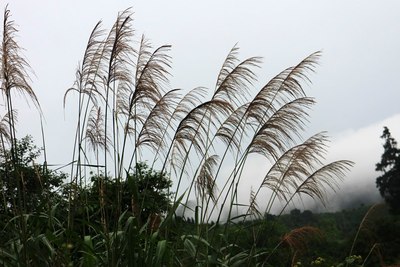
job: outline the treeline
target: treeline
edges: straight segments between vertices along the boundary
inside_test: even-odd
[[[224,230],[224,225],[211,223],[209,227],[211,232],[215,231],[219,234],[228,236],[228,242],[235,244],[242,249],[256,248],[261,250],[274,251],[266,266],[347,266],[379,266],[383,264],[394,264],[399,262],[400,240],[400,217],[389,213],[386,204],[377,204],[373,206],[361,205],[357,207],[336,212],[314,213],[309,210],[300,211],[299,209],[293,209],[289,213],[278,216],[266,214],[263,219],[248,221],[240,221]],[[189,234],[196,232],[196,223],[194,218],[182,219],[178,224],[180,229]],[[300,233],[293,242],[298,244],[293,244],[282,242],[289,233],[304,230],[304,237]],[[281,242],[281,246],[277,250],[277,245]]]
[[[277,220],[287,229],[291,229],[309,225],[317,227],[321,230],[322,234],[321,239],[317,242],[313,242],[308,248],[303,257],[305,263],[310,262],[317,257],[323,257],[328,267],[338,262],[338,259],[344,259],[351,255],[358,255],[362,257],[363,261],[367,260],[365,266],[379,266],[380,262],[391,263],[399,262],[400,240],[400,224],[399,217],[389,214],[386,205],[381,204],[373,206],[361,206],[350,209],[332,213],[313,213],[307,210],[302,212],[296,209],[291,211],[290,214],[283,215]]]

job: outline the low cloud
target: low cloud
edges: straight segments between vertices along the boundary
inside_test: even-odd
[[[343,159],[348,159],[354,161],[355,165],[347,176],[337,193],[331,196],[329,201],[328,210],[339,210],[351,206],[362,204],[368,204],[382,201],[375,183],[376,179],[380,174],[375,171],[375,165],[380,161],[383,150],[383,141],[380,137],[383,131],[383,127],[387,126],[396,140],[400,140],[400,114],[396,114],[381,121],[356,130],[349,130],[334,135],[331,144],[328,157],[328,161]]]
[[[310,209],[316,211],[335,211],[353,207],[363,204],[367,205],[372,203],[381,202],[382,199],[376,186],[375,181],[380,174],[375,171],[375,164],[380,161],[383,150],[383,140],[379,137],[382,135],[383,127],[387,126],[396,140],[400,140],[400,113],[383,120],[358,129],[351,129],[341,132],[331,134],[331,141],[329,145],[328,154],[326,159],[326,163],[337,160],[345,159],[353,161],[355,165],[344,179],[336,193],[331,192],[325,207],[311,199],[305,198],[287,208],[286,213],[295,207],[302,209]],[[243,203],[248,203],[250,188],[258,188],[260,181],[254,179],[254,177],[261,177],[268,166],[265,159],[259,158],[253,160],[249,160],[247,168],[246,178],[239,188],[239,200]],[[264,202],[269,199],[268,192],[257,198],[261,210],[267,206]],[[277,205],[271,212],[275,213],[279,212],[281,208]]]

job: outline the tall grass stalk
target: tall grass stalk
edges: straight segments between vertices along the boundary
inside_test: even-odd
[[[131,9],[119,13],[110,31],[103,30],[100,22],[96,24],[89,38],[72,87],[66,90],[64,97],[64,109],[70,94],[77,94],[77,117],[66,203],[67,219],[65,224],[57,216],[58,207],[46,214],[33,216],[35,222],[47,222],[46,234],[28,232],[27,228],[32,222],[24,209],[24,190],[18,188],[15,219],[19,221],[19,239],[8,247],[21,246],[21,250],[0,250],[0,258],[12,262],[19,257],[26,266],[41,262],[57,262],[61,264],[79,264],[83,266],[134,266],[195,265],[223,265],[264,264],[285,243],[293,247],[302,242],[305,233],[316,233],[316,229],[306,228],[294,230],[286,235],[271,251],[257,249],[255,244],[261,232],[253,225],[253,245],[250,250],[239,250],[236,237],[230,236],[229,231],[239,221],[245,222],[271,212],[274,207],[281,205],[281,213],[298,197],[307,196],[324,203],[326,191],[335,189],[352,165],[351,161],[324,162],[327,138],[323,132],[303,141],[303,135],[308,119],[308,111],[315,101],[303,91],[303,83],[310,83],[308,75],[313,72],[320,58],[320,52],[313,53],[298,64],[284,70],[258,89],[256,70],[260,68],[262,58],[252,57],[240,61],[238,46],[233,47],[226,57],[218,74],[214,90],[209,93],[205,87],[195,88],[182,95],[182,89],[172,89],[169,83],[171,68],[170,45],[164,45],[154,48],[143,35],[136,50]],[[28,64],[19,54],[19,47],[14,39],[15,27],[5,8],[2,50],[2,88],[7,112],[0,127],[0,133],[3,149],[9,144],[13,152],[16,140],[12,92],[17,91],[28,97],[40,111],[40,105],[29,83]],[[146,202],[151,197],[138,189],[135,180],[140,174],[139,163],[149,161],[152,169],[160,169],[159,175],[169,177],[174,183],[170,207],[162,213],[143,217]],[[250,164],[252,155],[262,155],[270,165],[262,177],[250,178],[244,174]],[[239,189],[242,184],[251,179],[259,183],[259,187],[251,190],[249,203],[239,203]],[[189,234],[175,227],[179,218],[185,221],[190,210],[194,211],[196,232]],[[88,190],[94,182],[98,187],[98,210],[92,213],[93,199],[87,198]],[[114,178],[118,187],[111,197],[116,205],[111,208],[106,205],[111,190],[106,184]],[[271,195],[263,211],[257,203],[257,198],[262,192]],[[33,248],[40,250],[41,246],[45,246],[43,257],[36,257],[26,250]],[[124,196],[128,193],[131,207],[122,207]],[[220,224],[225,224],[222,233],[218,228]],[[144,189],[151,186],[149,179]]]

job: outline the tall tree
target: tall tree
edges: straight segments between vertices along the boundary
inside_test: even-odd
[[[376,164],[376,170],[384,173],[376,179],[376,183],[381,195],[389,205],[392,211],[396,213],[400,213],[400,149],[397,148],[397,144],[396,140],[392,137],[390,132],[388,128],[384,126],[384,130],[381,138],[385,140],[385,142],[383,146],[384,150],[380,162]]]

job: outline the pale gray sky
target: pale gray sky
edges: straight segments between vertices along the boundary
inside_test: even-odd
[[[74,124],[73,101],[68,102],[64,117],[62,101],[65,90],[72,85],[75,78],[75,70],[83,54],[87,39],[94,25],[101,19],[105,28],[109,29],[119,11],[132,7],[137,41],[143,33],[156,45],[172,44],[173,65],[171,87],[189,89],[202,85],[213,90],[218,71],[229,50],[237,43],[241,50],[241,59],[253,56],[264,56],[263,68],[258,72],[261,85],[285,68],[295,64],[308,55],[322,49],[323,54],[317,73],[311,76],[313,84],[306,89],[309,95],[316,97],[317,103],[311,115],[309,134],[327,129],[334,140],[333,144],[347,144],[340,149],[332,149],[332,158],[339,157],[354,160],[359,167],[352,172],[350,179],[370,175],[366,182],[374,188],[374,165],[381,155],[379,136],[385,119],[395,138],[400,139],[400,78],[400,1],[343,1],[297,1],[234,1],[230,0],[216,1],[205,0],[201,1],[174,0],[166,1],[76,1],[39,0],[35,1],[10,1],[9,7],[13,18],[19,26],[19,44],[26,49],[25,54],[36,74],[33,78],[33,86],[42,106],[46,121],[45,126],[49,163],[67,163],[71,160]],[[40,143],[40,126],[37,115],[21,101],[19,107],[19,135],[33,134],[37,142]],[[2,9],[8,3],[2,0]]]

